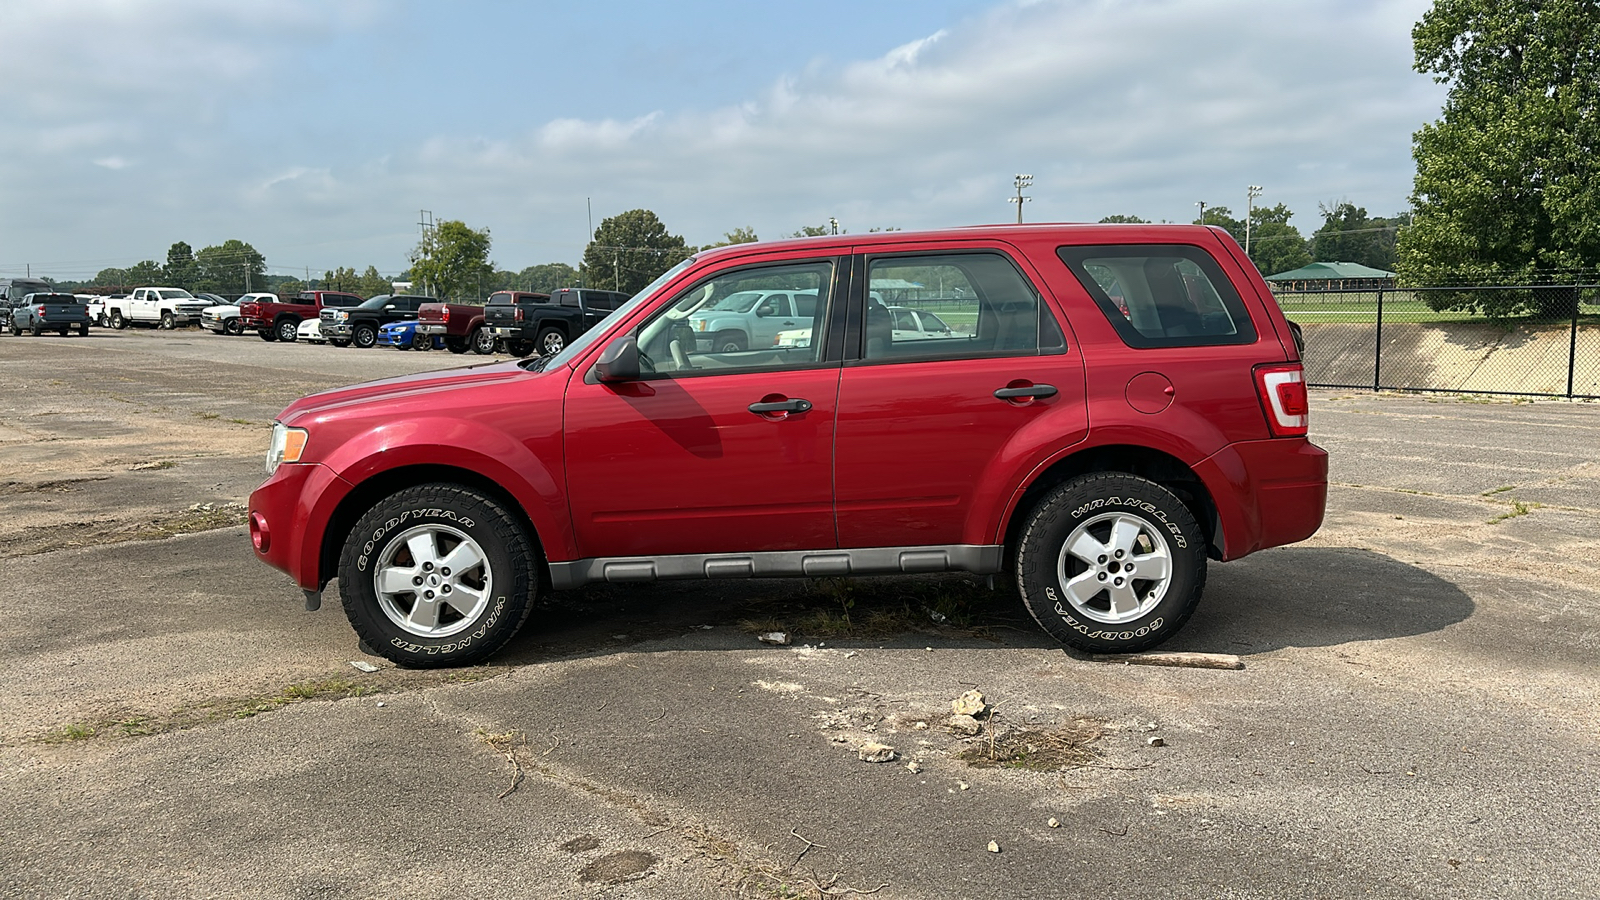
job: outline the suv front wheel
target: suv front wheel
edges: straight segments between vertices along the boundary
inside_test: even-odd
[[[1126,653],[1149,649],[1177,632],[1192,614],[1203,592],[1206,573],[1205,539],[1190,509],[1172,492],[1156,482],[1125,473],[1102,473],[1078,477],[1053,490],[1035,508],[1022,532],[1016,555],[1017,580],[1026,608],[1046,632],[1072,647],[1092,653]]]
[[[425,668],[466,665],[490,656],[513,637],[529,616],[537,581],[529,537],[512,515],[495,501],[457,484],[434,483],[408,488],[381,501],[363,515],[345,541],[339,569],[340,591],[347,617],[368,648],[404,667]]]

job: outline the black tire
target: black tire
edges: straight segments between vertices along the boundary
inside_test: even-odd
[[[262,340],[269,342],[273,342],[277,340],[277,335],[275,329],[269,328],[262,329],[259,329],[257,333]]]
[[[380,501],[361,517],[345,542],[340,561],[340,592],[346,615],[363,642],[375,652],[406,668],[431,668],[474,664],[493,654],[514,637],[529,616],[537,587],[536,566],[532,542],[515,517],[497,502],[457,484],[431,483],[405,489]],[[444,565],[461,546],[477,552],[480,561],[453,573]],[[418,560],[411,551],[416,538],[432,536],[433,560]],[[465,595],[471,606],[456,607],[451,601]],[[390,573],[386,589],[379,589],[386,571]]]
[[[560,329],[552,326],[540,330],[536,338],[535,349],[540,356],[552,356],[560,352],[566,346],[566,333]]]
[[[1092,653],[1127,653],[1153,648],[1177,632],[1192,614],[1202,595],[1206,574],[1205,539],[1190,509],[1166,487],[1146,479],[1123,473],[1102,473],[1078,477],[1051,491],[1032,511],[1018,541],[1015,569],[1025,607],[1046,632],[1069,646]]]
[[[22,333],[21,329],[13,318],[9,328],[11,335],[16,337],[20,337]]]
[[[242,318],[237,317],[225,320],[224,327],[224,332],[229,335],[238,336],[244,334],[244,326]]]
[[[472,351],[479,355],[492,355],[496,349],[497,339],[488,327],[482,326],[473,330],[469,338]]]
[[[89,323],[81,323],[77,328],[79,336],[88,336],[89,332]]]
[[[120,310],[113,310],[110,314],[109,321],[112,328],[116,330],[122,330],[127,326],[127,322],[123,317]]]
[[[445,339],[445,346],[452,354],[463,354],[470,349],[470,342],[466,339],[458,337],[447,336]]]
[[[276,337],[279,342],[290,343],[297,341],[299,321],[291,317],[279,318],[275,324]]]
[[[726,331],[715,334],[712,348],[716,352],[739,352],[747,349],[747,339],[742,333],[733,331]]]
[[[109,320],[104,312],[101,312],[97,318],[96,324],[100,327],[109,327]]]
[[[350,340],[336,340],[330,339],[329,342],[332,346],[342,348],[350,346]]]
[[[169,311],[163,311],[160,315],[159,328],[173,331],[176,327],[176,322],[174,314]]]
[[[354,326],[351,342],[355,347],[362,349],[369,349],[376,345],[377,337],[377,329],[370,324],[361,323]]]
[[[43,333],[43,329],[38,324],[34,324],[30,329],[32,337],[40,337]]]
[[[525,340],[510,340],[506,342],[505,349],[508,354],[517,357],[526,357],[533,353],[534,347],[533,343]]]
[[[432,350],[432,336],[424,334],[419,330],[413,332],[409,344],[410,349],[420,351]]]

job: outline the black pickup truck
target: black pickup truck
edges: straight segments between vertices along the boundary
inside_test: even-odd
[[[424,303],[433,302],[432,298],[416,295],[377,295],[355,306],[339,308],[325,308],[320,312],[322,337],[337,347],[353,346],[367,350],[376,344],[379,328],[389,323],[417,318],[419,306]]]
[[[563,288],[546,295],[535,293],[504,291],[491,294],[485,306],[485,324],[496,337],[504,341],[509,353],[524,357],[535,352],[542,356],[552,355],[563,349],[570,340],[592,327],[629,299],[629,295],[620,292],[577,288]]]

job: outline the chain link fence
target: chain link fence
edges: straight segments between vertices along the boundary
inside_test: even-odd
[[[1600,399],[1600,285],[1457,287],[1349,291],[1332,289],[1278,289],[1273,292],[1287,317],[1301,326],[1305,342],[1303,357],[1307,383],[1320,387]],[[1499,311],[1499,316],[1484,315],[1483,310]]]

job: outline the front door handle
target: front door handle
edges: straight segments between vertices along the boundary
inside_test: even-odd
[[[1034,399],[1042,399],[1054,396],[1058,393],[1058,389],[1052,385],[1044,384],[1030,385],[997,389],[994,393],[995,398],[1005,400]]]
[[[813,405],[809,400],[795,398],[775,401],[761,401],[750,404],[748,408],[750,412],[761,415],[796,413],[803,413],[812,409]]]

